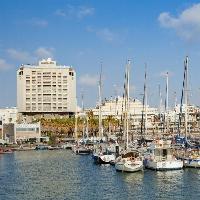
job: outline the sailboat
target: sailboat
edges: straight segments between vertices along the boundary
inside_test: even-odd
[[[129,78],[130,64],[130,60],[128,60],[128,64],[126,65],[125,80],[125,94],[124,96],[125,102],[124,123],[124,134],[126,134],[126,150],[116,159],[115,164],[115,168],[117,171],[128,172],[135,172],[143,170],[143,161],[141,156],[139,152],[135,150],[129,150],[129,116]]]
[[[152,142],[152,140],[151,139],[147,139],[147,124],[148,120],[147,119],[147,71],[146,73],[147,68],[145,64],[145,69],[144,86],[143,103],[142,115],[141,124],[141,139],[139,140],[138,141],[139,146],[141,147],[141,151],[144,151],[145,150],[144,146],[145,147],[147,142]]]
[[[72,151],[77,154],[80,155],[87,155],[91,153],[91,149],[84,144],[84,140],[83,139],[83,144],[81,144],[78,138],[77,131],[77,126],[78,118],[77,120],[78,116],[77,113],[77,109],[76,107],[75,120],[75,139],[77,143],[77,144],[72,147]],[[83,131],[83,138],[84,136],[84,129]]]
[[[170,140],[157,140],[153,142],[147,150],[147,153],[145,153],[144,158],[144,164],[146,168],[162,171],[163,170],[175,170],[182,169],[183,167],[183,162],[180,160],[176,159],[174,155],[173,156],[173,151]]]
[[[180,160],[176,159],[174,155],[173,154],[173,150],[171,144],[171,140],[157,139],[159,140],[155,140],[147,149],[147,151],[144,156],[144,164],[146,168],[157,170],[171,170],[182,169],[183,167],[183,162]],[[166,120],[167,126],[166,124],[165,136],[167,133],[167,136],[169,131],[168,118],[168,73],[167,71],[166,78],[166,112]]]
[[[185,101],[185,141],[184,139],[185,145],[185,150],[181,152],[180,153],[178,156],[183,162],[184,167],[189,167],[200,168],[200,150],[199,146],[196,146],[191,143],[188,139],[187,137],[188,133],[188,96],[188,73],[189,61],[188,56],[187,56],[184,62],[184,80],[183,85]]]
[[[93,159],[96,164],[108,164],[112,163],[115,159],[115,154],[109,150],[105,143],[101,143],[97,148],[94,148],[93,153]],[[99,135],[100,141],[103,141],[103,134],[102,117],[102,112],[101,108],[102,104],[102,62],[101,64],[101,69],[100,74],[98,87],[99,91]]]

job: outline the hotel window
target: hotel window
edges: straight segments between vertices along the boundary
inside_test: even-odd
[[[74,76],[74,73],[73,72],[69,72],[70,77],[71,76]]]

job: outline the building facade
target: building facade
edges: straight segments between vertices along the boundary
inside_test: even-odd
[[[118,97],[115,99],[105,100],[102,104],[101,111],[102,109],[102,118],[104,119],[108,117],[108,116],[112,116],[119,119],[123,116],[124,112],[124,101],[123,97]],[[131,121],[131,123],[135,126],[140,127],[142,119],[142,113],[145,114],[145,110],[143,105],[142,102],[137,99],[130,99],[129,104],[129,113]],[[158,112],[157,108],[151,108],[148,104],[146,109],[147,113],[147,126],[151,127],[154,120],[154,116],[158,114]],[[98,106],[97,104],[96,108],[92,109],[94,115],[97,116],[99,115],[99,111]]]
[[[11,123],[3,124],[3,140],[4,140],[8,143],[15,143],[20,142],[27,141],[31,139],[34,139],[39,140],[41,137],[41,127],[39,121],[38,123],[32,124],[25,124]]]
[[[11,107],[13,108],[0,108],[0,139],[3,139],[3,124],[8,123],[16,123],[17,121],[17,108],[15,107]]]
[[[74,113],[76,109],[76,72],[72,67],[66,66],[57,65],[56,61],[54,61],[49,58],[48,59],[39,61],[39,63],[37,66],[33,65],[22,65],[17,72],[17,104],[18,112],[24,115],[51,114],[59,114],[57,115],[67,114],[69,115]]]

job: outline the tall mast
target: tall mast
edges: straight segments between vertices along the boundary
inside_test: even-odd
[[[77,127],[77,119],[78,121],[77,116],[78,118],[77,113],[77,100],[76,98],[76,102],[75,115],[75,132],[74,130],[75,134],[74,136],[76,141],[78,140]]]
[[[127,84],[127,99],[126,104],[127,102],[126,109],[126,136],[127,134],[126,141],[126,149],[128,148],[129,136],[129,117],[130,119],[129,112],[129,104],[130,96],[129,92],[130,88],[130,82],[129,78],[130,70],[130,60],[128,60],[127,69],[127,82],[126,80]]]
[[[184,87],[185,93],[185,137],[187,140],[187,135],[188,119],[188,111],[187,107],[188,103],[188,56],[186,56],[186,58],[184,62],[185,70],[186,74],[185,79],[185,89]]]
[[[145,130],[144,135],[148,134],[147,133],[147,64],[145,64],[145,79],[144,92],[144,96],[145,100],[144,98],[145,102]]]
[[[82,109],[83,119],[83,129],[82,132],[83,130],[83,135],[82,135],[84,139],[85,135],[85,122],[84,109],[84,98],[83,91],[81,95],[81,99],[82,103],[81,101],[82,105]]]
[[[159,113],[161,117],[162,109],[162,96],[160,84],[159,84],[158,88],[159,92]]]
[[[175,115],[177,115],[176,111],[177,99],[176,92],[174,92],[174,128],[173,135],[176,129],[177,129],[176,124],[177,126],[177,116]]]
[[[169,127],[168,112],[168,103],[169,99],[168,88],[169,80],[168,82],[169,75],[167,71],[166,76],[166,128],[167,128],[166,132],[169,133]]]
[[[99,83],[98,87],[99,89],[99,136],[102,140],[103,136],[102,121],[102,63],[101,61],[100,72]]]
[[[162,133],[163,129],[163,119],[162,110],[163,112],[162,107],[162,96],[160,84],[159,85],[159,112],[160,126],[160,130]]]

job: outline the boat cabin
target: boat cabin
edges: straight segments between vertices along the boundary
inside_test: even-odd
[[[156,141],[153,143],[151,145],[147,150],[147,154],[151,156],[151,158],[156,160],[159,161],[171,160],[173,156],[173,149],[171,147],[171,141],[167,141],[159,140],[161,141]]]

